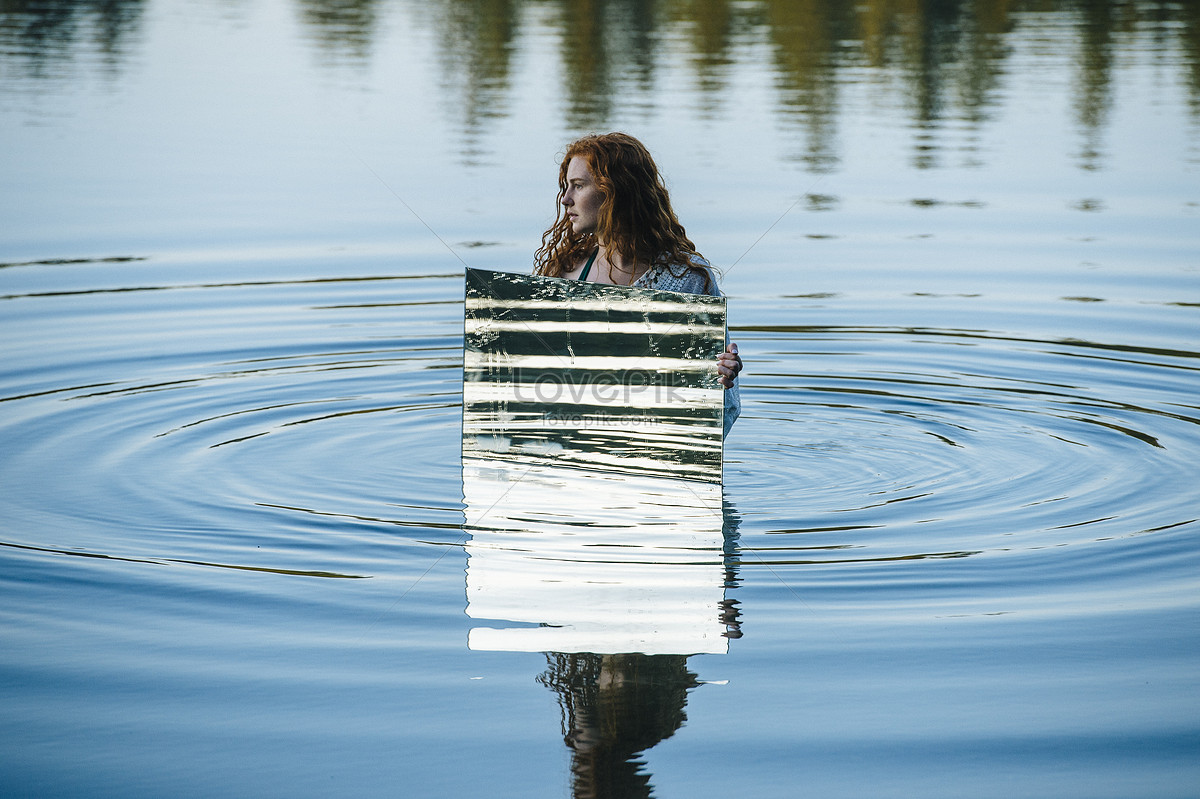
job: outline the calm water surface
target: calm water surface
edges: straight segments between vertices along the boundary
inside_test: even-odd
[[[810,2],[355,2],[168,0],[86,3],[21,0],[0,7],[0,590],[0,793],[17,796],[707,796],[1188,797],[1200,791],[1200,81],[1200,15],[1194,3],[1090,1],[911,4]],[[558,152],[590,129],[628,129],[652,147],[696,246],[723,269],[732,335],[744,354],[743,415],[726,442],[723,494],[698,503],[658,488],[533,483],[464,469],[460,455],[464,265],[524,273],[552,215]],[[640,563],[627,618],[657,630],[709,630],[707,641],[622,652],[603,643],[617,624],[538,591],[632,559]],[[670,604],[685,595],[707,609],[692,627]]]

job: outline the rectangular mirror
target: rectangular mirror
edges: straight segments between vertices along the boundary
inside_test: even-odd
[[[726,312],[725,298],[606,285],[467,268],[464,327],[463,455],[470,457],[721,483],[724,389],[717,380],[716,359],[725,348]]]

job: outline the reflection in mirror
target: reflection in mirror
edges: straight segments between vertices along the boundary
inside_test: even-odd
[[[594,284],[570,280],[467,269],[464,334],[463,456],[494,458],[511,463],[542,464],[720,483],[722,462],[723,390],[716,378],[715,358],[725,347],[725,299],[719,297]]]

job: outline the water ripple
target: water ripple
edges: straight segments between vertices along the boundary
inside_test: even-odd
[[[738,485],[748,481],[755,500],[744,512],[781,521],[764,532],[770,543],[746,542],[746,548],[768,565],[822,565],[985,556],[1051,550],[1148,535],[1179,533],[1196,521],[1197,509],[1192,465],[1200,455],[1200,421],[1194,391],[1200,358],[1195,352],[1083,341],[1041,340],[976,330],[749,325],[736,332],[763,365],[747,377],[745,392],[753,399],[753,439],[734,450],[755,455],[731,467]],[[1144,562],[1130,558],[1123,569],[1144,574]]]
[[[68,553],[145,562],[201,565],[311,576],[368,576],[394,569],[397,552],[455,537],[461,525],[461,497],[443,487],[458,484],[456,436],[460,395],[461,311],[441,311],[461,290],[460,277],[428,276],[248,280],[241,283],[64,289],[26,292],[20,302],[40,304],[24,314],[29,323],[0,381],[6,458],[0,472],[11,492],[6,501],[7,545],[49,554]],[[387,285],[424,286],[389,302]],[[169,303],[146,299],[180,288],[191,289]]]
[[[417,572],[464,539],[459,459],[462,345],[461,275],[289,278],[266,273],[241,282],[163,284],[150,291],[28,283],[8,323],[21,328],[0,381],[8,546],[48,556],[71,554],[304,575],[374,576]],[[866,592],[903,583],[915,598],[931,589],[987,592],[989,582],[1069,581],[1077,598],[1088,584],[1144,584],[1162,563],[1145,542],[1153,539],[1177,556],[1153,577],[1163,585],[1185,581],[1183,552],[1200,516],[1191,474],[1200,454],[1199,355],[1186,349],[1110,339],[1056,338],[988,328],[982,313],[977,326],[755,324],[734,330],[751,365],[742,385],[747,409],[726,446],[726,497],[741,512],[744,569],[770,568],[791,585],[804,580]],[[986,562],[991,570],[971,576],[935,564]],[[936,302],[980,307],[986,297],[945,297]],[[822,294],[819,300],[836,306],[855,298]],[[87,281],[119,278],[93,272]]]

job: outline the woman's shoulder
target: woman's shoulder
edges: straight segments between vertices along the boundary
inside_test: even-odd
[[[655,264],[634,283],[639,287],[688,293],[721,296],[715,273],[710,263],[702,256],[694,253],[686,264],[673,264],[661,262]]]

